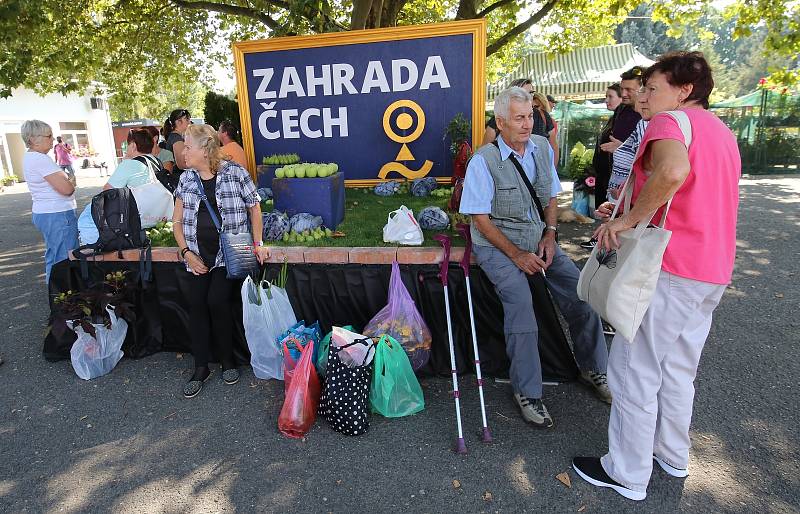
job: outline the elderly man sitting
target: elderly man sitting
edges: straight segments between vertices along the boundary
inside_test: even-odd
[[[576,292],[579,270],[557,245],[557,194],[561,189],[553,161],[553,152],[546,138],[531,134],[533,119],[531,95],[522,88],[512,87],[502,92],[495,100],[494,110],[500,135],[494,143],[480,147],[468,164],[460,207],[462,213],[472,215],[471,231],[476,259],[496,288],[504,308],[504,330],[508,355],[511,361],[510,374],[514,397],[526,421],[538,427],[550,427],[554,424],[542,400],[542,374],[538,346],[538,330],[527,276],[542,273],[569,326],[577,362],[582,371],[580,377],[603,401],[612,402],[606,376],[608,353],[599,316],[585,303],[579,300]]]

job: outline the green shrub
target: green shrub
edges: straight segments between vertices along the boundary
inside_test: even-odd
[[[207,91],[205,98],[204,118],[206,123],[217,129],[222,121],[229,120],[241,130],[241,123],[238,102],[223,95],[218,94],[212,91]],[[241,144],[241,137],[239,137],[237,142]]]
[[[9,186],[14,184],[18,182],[18,178],[14,175],[6,175],[8,176],[3,176],[0,180],[1,184],[5,186]]]
[[[568,169],[568,176],[573,180],[577,180],[581,178],[585,175],[587,168],[591,166],[595,149],[587,149],[581,142],[577,142],[570,151],[570,155]]]

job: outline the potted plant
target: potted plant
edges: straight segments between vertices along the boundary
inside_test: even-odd
[[[136,319],[131,300],[133,291],[129,285],[124,272],[107,273],[104,281],[97,286],[80,292],[68,291],[55,297],[54,302],[55,313],[71,329],[76,333],[77,338],[71,349],[71,362],[76,373],[81,379],[89,380],[109,373],[123,356],[121,348],[127,334],[128,322]]]
[[[451,181],[454,185],[457,180],[465,176],[467,162],[472,153],[469,142],[471,138],[471,124],[462,113],[458,113],[448,124],[446,130],[446,135],[450,142],[449,150],[453,161],[453,172]]]
[[[578,142],[571,150],[568,168],[568,173],[573,182],[573,194],[572,209],[579,214],[591,217],[594,210],[594,194],[596,181],[595,172],[592,166],[592,162],[595,150],[586,148],[582,143]]]

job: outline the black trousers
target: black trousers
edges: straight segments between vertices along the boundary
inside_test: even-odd
[[[610,181],[610,171],[606,174],[601,172],[597,172],[596,176],[595,193],[595,209],[608,200],[607,199],[608,186]]]
[[[179,271],[179,282],[181,290],[189,305],[189,328],[192,352],[195,360],[195,366],[207,366],[209,362],[216,362],[214,355],[222,363],[233,364],[232,342],[233,320],[231,305],[232,297],[237,285],[241,285],[240,281],[226,279],[226,268],[216,268],[205,274],[197,275],[184,271]]]

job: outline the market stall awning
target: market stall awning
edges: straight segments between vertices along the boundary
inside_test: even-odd
[[[732,99],[715,103],[711,105],[711,109],[726,108],[759,107],[765,99],[763,90],[758,90],[746,95]],[[766,104],[770,106],[775,106],[781,102],[796,102],[800,101],[800,95],[797,91],[789,90],[780,92],[772,90],[767,90]]]
[[[523,58],[518,68],[502,80],[487,87],[487,101],[493,101],[494,97],[516,78],[529,77],[533,80],[536,90],[560,98],[599,98],[604,96],[607,86],[618,81],[621,73],[635,66],[649,66],[655,62],[641,54],[629,43],[581,49],[565,54],[552,54],[548,52],[533,53]]]

